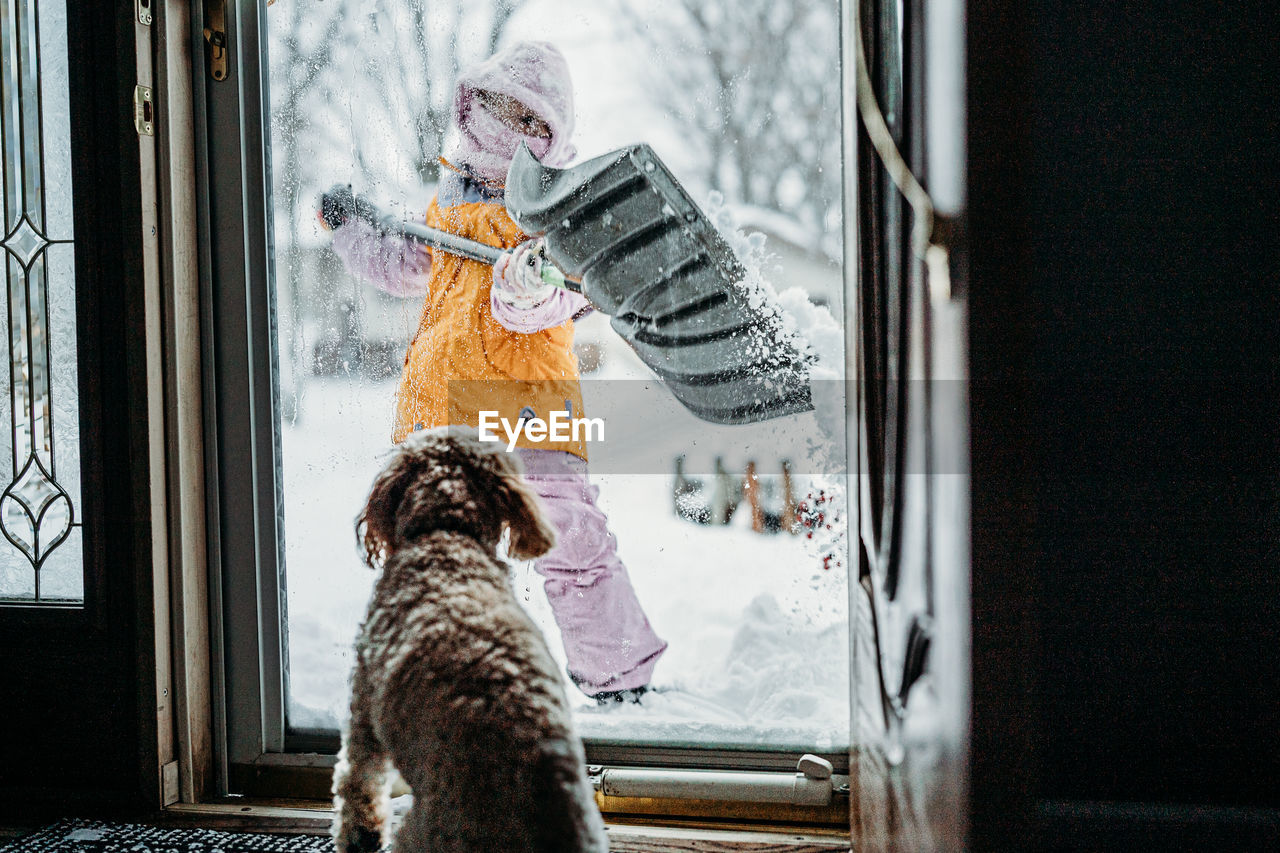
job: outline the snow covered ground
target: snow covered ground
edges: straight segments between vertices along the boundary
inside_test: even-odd
[[[697,526],[673,515],[670,474],[613,474],[594,477],[623,558],[654,627],[671,645],[654,674],[656,693],[638,705],[600,709],[570,686],[582,736],[613,741],[695,745],[747,745],[799,749],[839,749],[848,744],[847,583],[843,567],[823,568],[823,538],[753,534],[742,506],[728,527]],[[296,421],[284,424],[283,447],[289,662],[289,722],[299,728],[335,728],[345,715],[352,643],[375,576],[357,556],[352,522],[387,449],[395,381],[372,382],[355,377],[307,380]],[[531,563],[514,567],[515,587],[563,665],[558,633]],[[636,375],[611,346],[612,376]]]

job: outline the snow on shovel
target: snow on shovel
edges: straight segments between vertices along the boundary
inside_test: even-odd
[[[692,414],[715,424],[748,424],[812,410],[809,370],[813,360],[783,328],[783,314],[769,293],[750,284],[747,270],[728,244],[647,144],[635,144],[563,170],[544,166],[522,145],[508,171],[504,198],[509,215],[527,234],[544,237],[547,254],[559,271],[544,263],[544,281],[582,293],[595,308],[610,316],[612,326]],[[425,226],[392,220],[360,200],[356,212],[385,232],[401,233],[428,246],[492,265],[501,250]]]

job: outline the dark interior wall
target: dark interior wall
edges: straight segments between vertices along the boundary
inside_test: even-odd
[[[139,145],[131,114],[135,71],[133,5],[68,0],[74,212],[81,420],[82,506],[77,508],[85,538],[86,605],[82,611],[0,607],[0,728],[6,739],[0,767],[0,818],[27,821],[54,814],[87,814],[155,807],[159,802],[148,486]]]
[[[1280,292],[1277,190],[1280,78],[1273,69],[1280,25],[1274,3],[972,3],[970,7],[970,309],[973,388],[974,804],[977,846],[1041,830],[1048,846],[1092,844],[1082,827],[1177,826],[1180,832],[1240,832],[1247,843],[1274,837],[1280,794]]]
[[[1036,692],[1045,736],[1038,788],[1042,797],[1280,806],[1280,750],[1275,703],[1280,677],[1277,624],[1280,609],[1280,401],[1276,384],[1280,355],[1280,267],[1277,263],[1275,158],[1280,113],[1263,65],[1275,45],[1275,13],[1232,3],[1029,3],[1034,45],[1029,208],[1032,223],[1032,348],[1028,366],[1036,380],[1032,428],[1040,461],[1036,477],[1037,617],[1042,635]]]

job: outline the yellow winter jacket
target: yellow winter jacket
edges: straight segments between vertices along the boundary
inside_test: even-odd
[[[397,414],[393,437],[397,444],[416,428],[449,425],[479,426],[479,412],[494,411],[513,424],[530,410],[546,422],[553,410],[567,411],[571,419],[584,416],[577,360],[573,350],[573,321],[526,335],[501,326],[490,314],[491,266],[434,250],[426,299],[419,325],[407,353],[397,397]],[[472,202],[441,208],[434,199],[425,218],[427,225],[497,247],[510,248],[527,239],[500,203]],[[585,441],[531,442],[521,433],[517,446],[568,451],[586,459]],[[506,443],[506,435],[499,427],[497,433]]]

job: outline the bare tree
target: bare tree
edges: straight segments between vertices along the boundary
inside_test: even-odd
[[[679,124],[679,129],[701,151],[701,180],[723,192],[727,201],[768,207],[790,215],[815,234],[836,230],[840,197],[838,4],[832,0],[676,0],[662,3],[658,14],[641,12],[631,0],[614,0],[619,18],[626,21],[653,58],[646,66],[649,97]]]
[[[307,341],[307,327],[318,325],[323,334],[347,339],[359,337],[361,296],[350,281],[333,267],[318,277],[308,274],[302,232],[320,194],[334,183],[351,182],[360,190],[399,204],[421,203],[424,187],[433,181],[450,112],[453,82],[461,68],[494,52],[506,23],[525,0],[329,0],[275,4],[269,9],[271,129],[277,246],[277,291],[283,336],[281,367],[285,416],[292,418],[316,341]],[[334,288],[353,287],[353,293],[341,294]]]
[[[315,179],[301,155],[301,142],[311,127],[306,98],[318,88],[322,71],[328,66],[346,17],[346,6],[340,3],[318,4],[307,20],[298,13],[297,3],[270,10],[271,139],[273,162],[273,198],[276,222],[284,216],[283,243],[276,246],[277,315],[281,317],[288,339],[280,354],[282,417],[295,420],[307,363],[304,353],[303,324],[297,317],[303,274],[299,229],[303,192],[311,189]]]
[[[295,145],[309,149],[310,159],[332,178],[335,165],[374,187],[386,182],[401,183],[415,173],[423,184],[434,180],[441,140],[450,116],[452,85],[462,67],[492,54],[509,19],[526,0],[331,0],[325,3],[290,4],[279,22],[273,20],[273,99],[281,83],[287,95],[272,112],[279,145]]]

